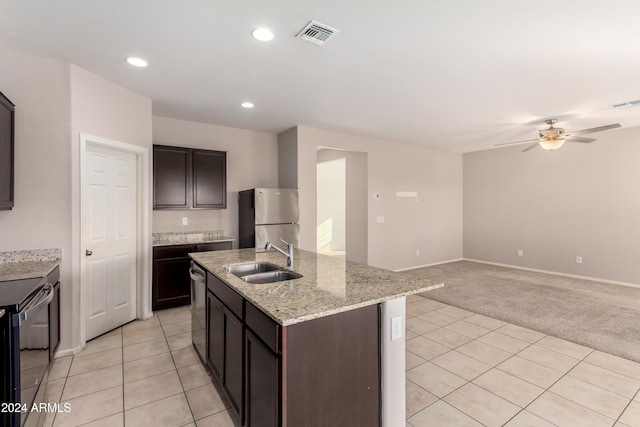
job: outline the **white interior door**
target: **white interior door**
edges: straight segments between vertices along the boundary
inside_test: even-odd
[[[86,147],[86,159],[82,182],[82,211],[83,247],[85,251],[84,268],[83,300],[85,317],[86,341],[136,318],[137,266],[137,158],[135,154],[88,143]]]

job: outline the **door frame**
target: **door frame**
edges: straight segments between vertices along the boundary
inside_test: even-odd
[[[137,181],[136,179],[137,193],[136,247],[137,257],[136,288],[136,318],[145,319],[153,316],[150,305],[151,293],[150,274],[151,270],[150,229],[150,184],[149,161],[149,148],[130,144],[82,133],[80,133],[80,169],[79,174],[80,210],[79,227],[80,231],[79,246],[80,284],[79,288],[80,316],[80,346],[84,347],[86,343],[86,324],[85,311],[86,283],[85,240],[84,219],[86,215],[84,202],[86,196],[83,192],[83,185],[86,178],[87,158],[87,150],[89,145],[103,147],[136,155]]]

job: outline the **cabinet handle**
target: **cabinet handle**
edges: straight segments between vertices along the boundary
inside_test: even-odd
[[[85,253],[86,256],[90,256],[94,253],[90,250],[86,250]]]

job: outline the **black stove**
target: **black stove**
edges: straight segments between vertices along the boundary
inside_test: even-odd
[[[44,421],[43,413],[31,412],[32,405],[45,402],[47,374],[50,357],[49,305],[55,294],[53,284],[49,283],[47,277],[0,282],[0,308],[6,311],[0,322],[0,339],[1,343],[0,368],[3,372],[2,388],[0,390],[0,400],[3,404],[3,410],[0,414],[0,425],[10,427],[40,426]]]

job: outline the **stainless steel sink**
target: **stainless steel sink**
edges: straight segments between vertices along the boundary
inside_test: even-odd
[[[256,263],[251,263],[232,265],[227,267],[227,270],[231,273],[241,278],[248,275],[252,275],[258,273],[262,273],[277,270],[282,268],[274,264],[262,262],[254,262]]]
[[[232,265],[226,267],[227,270],[244,281],[251,284],[264,284],[296,279],[300,278],[303,276],[296,272],[288,270],[284,270],[283,267],[267,262],[255,262],[251,263],[248,263]]]
[[[271,271],[242,276],[241,279],[246,282],[252,284],[262,284],[271,283],[289,280],[296,279],[303,277],[302,275],[296,272],[284,270],[274,270],[276,271]]]

